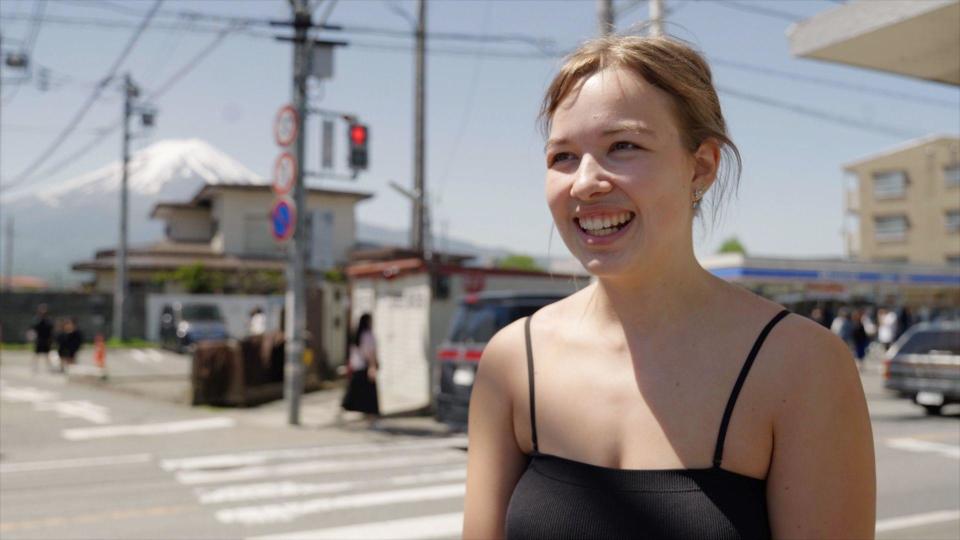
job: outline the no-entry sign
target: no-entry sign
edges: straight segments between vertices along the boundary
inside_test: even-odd
[[[290,192],[296,182],[297,170],[296,160],[290,152],[282,152],[275,162],[273,174],[273,181],[272,185],[274,193],[279,196],[283,196]]]
[[[275,240],[279,242],[285,242],[293,236],[296,226],[296,210],[294,204],[287,199],[278,199],[274,203],[270,213],[271,219],[271,232]]]
[[[295,109],[291,105],[286,105],[278,111],[275,119],[274,128],[275,141],[279,146],[286,147],[291,145],[295,141],[299,131],[299,118]]]

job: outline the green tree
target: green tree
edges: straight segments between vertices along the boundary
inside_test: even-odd
[[[182,266],[171,272],[162,272],[154,275],[153,282],[158,283],[172,281],[180,284],[191,294],[222,292],[226,284],[226,277],[224,273],[207,269],[200,263]]]
[[[543,272],[542,268],[538,266],[532,257],[524,255],[512,254],[496,261],[496,268],[530,271],[538,271]]]
[[[719,254],[730,253],[738,253],[743,255],[747,255],[747,251],[741,242],[737,237],[730,237],[722,243],[718,251]]]

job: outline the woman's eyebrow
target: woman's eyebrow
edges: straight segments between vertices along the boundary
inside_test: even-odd
[[[565,144],[569,141],[565,138],[557,138],[553,139],[548,139],[544,146],[544,152],[547,152],[551,146],[557,146]]]
[[[631,132],[656,138],[656,134],[655,131],[637,122],[627,121],[618,123],[610,127],[605,129],[602,133],[603,136],[624,132],[624,131]]]

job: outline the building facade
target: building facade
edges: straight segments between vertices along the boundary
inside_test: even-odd
[[[846,235],[848,254],[855,260],[940,265],[945,264],[960,265],[960,138],[953,136],[934,136],[908,142],[898,147],[845,165],[844,170],[849,176],[845,192],[848,229]]]

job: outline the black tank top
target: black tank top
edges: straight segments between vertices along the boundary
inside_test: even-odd
[[[536,427],[533,360],[530,338],[530,317],[525,324],[533,453],[509,501],[505,523],[507,538],[513,540],[539,539],[757,539],[770,537],[765,491],[766,481],[725,470],[721,466],[724,441],[729,421],[738,395],[759,350],[772,328],[790,312],[784,310],[776,315],[763,329],[754,344],[734,386],[722,418],[711,468],[654,470],[624,470],[593,465],[539,452]]]

